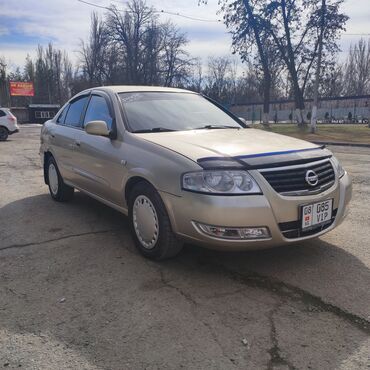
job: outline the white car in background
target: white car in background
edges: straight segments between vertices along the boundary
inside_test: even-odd
[[[8,136],[15,133],[19,131],[19,128],[17,122],[17,118],[11,113],[10,109],[6,108],[0,108],[0,141],[3,141],[7,140]]]

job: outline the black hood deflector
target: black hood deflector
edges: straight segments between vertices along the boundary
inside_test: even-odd
[[[197,163],[205,169],[236,168],[241,169],[241,168],[250,170],[255,169],[271,168],[292,165],[298,165],[332,157],[332,153],[324,147],[315,147],[317,148],[312,148],[296,150],[290,150],[278,152],[269,152],[242,156],[228,157],[207,157],[198,159]]]

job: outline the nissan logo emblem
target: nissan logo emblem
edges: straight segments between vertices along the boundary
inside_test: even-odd
[[[312,170],[309,170],[306,172],[305,179],[307,183],[307,184],[313,187],[317,185],[319,180],[319,178],[317,174]]]

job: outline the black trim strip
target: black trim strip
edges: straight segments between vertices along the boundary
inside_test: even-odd
[[[279,155],[290,154],[294,153],[311,151],[320,149],[324,149],[324,147],[318,147],[314,148],[309,148],[305,149],[291,150],[276,152],[268,152],[256,154],[246,155],[241,155],[233,157],[229,157],[229,158],[236,159],[244,159],[262,157]],[[199,159],[198,162],[200,161],[209,160],[218,160],[221,158],[219,157],[206,157]]]
[[[196,162],[204,169],[243,169],[248,170],[272,168],[271,169],[279,167],[298,165],[305,164],[326,159],[331,158],[332,154],[325,149],[323,153],[317,153],[320,155],[311,155],[307,153],[303,156],[294,153],[275,157],[266,157],[252,158],[247,162],[235,157],[220,157],[212,159],[202,158]],[[230,165],[224,165],[226,162],[230,162]]]

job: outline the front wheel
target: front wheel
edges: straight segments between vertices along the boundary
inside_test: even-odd
[[[51,197],[55,200],[60,202],[64,202],[70,200],[73,196],[74,192],[74,188],[69,186],[65,184],[61,176],[58,168],[54,158],[50,157],[48,161],[46,169],[47,171],[47,180]]]
[[[6,141],[8,137],[9,134],[7,128],[2,126],[0,126],[0,141]]]
[[[137,184],[129,196],[128,202],[129,206],[129,215],[133,237],[137,248],[146,257],[155,260],[164,260],[175,256],[181,251],[183,244],[173,233],[168,215],[162,200],[159,194],[152,186],[144,182]]]

